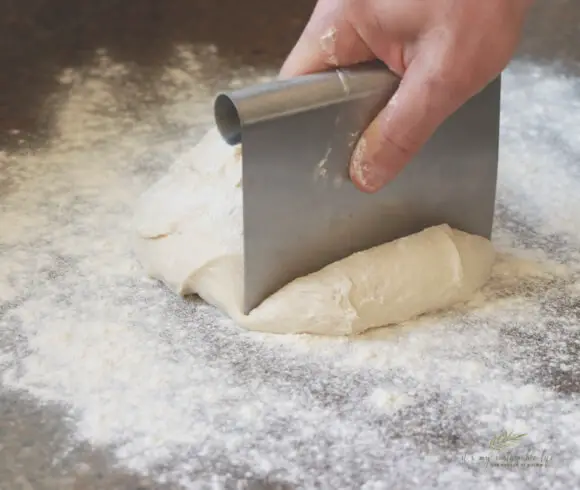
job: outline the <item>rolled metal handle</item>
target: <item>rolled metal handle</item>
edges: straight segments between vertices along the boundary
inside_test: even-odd
[[[331,105],[368,97],[373,94],[392,90],[401,80],[381,61],[372,61],[345,68],[337,69],[326,72],[305,75],[285,80],[278,80],[268,83],[255,85],[231,92],[219,93],[214,102],[214,116],[217,127],[224,140],[231,145],[242,143],[242,130],[244,126],[264,122],[269,120]]]

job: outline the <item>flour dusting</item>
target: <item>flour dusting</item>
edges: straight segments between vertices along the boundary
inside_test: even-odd
[[[3,386],[67,408],[76,432],[70,448],[85,441],[113,452],[119,465],[183,488],[230,488],[232,482],[262,481],[306,488],[492,488],[503,478],[502,488],[572,489],[580,473],[580,365],[578,354],[580,347],[580,134],[580,82],[546,67],[514,62],[504,78],[501,163],[494,241],[501,255],[483,292],[465,304],[391,328],[377,329],[355,338],[333,339],[309,336],[278,336],[241,331],[220,313],[198,300],[178,298],[145,275],[132,255],[131,219],[136,198],[180,156],[186,154],[211,123],[211,97],[216,90],[271,77],[275,73],[241,68],[226,79],[215,76],[215,65],[228,66],[214,47],[196,48],[182,46],[163,70],[149,80],[149,91],[136,84],[136,72],[99,51],[89,67],[65,70],[59,77],[60,90],[52,96],[56,120],[51,138],[42,149],[0,153],[0,254],[0,366]],[[503,431],[526,434],[510,454],[550,455],[549,462],[537,468],[485,467],[474,457],[495,457],[489,442]]]

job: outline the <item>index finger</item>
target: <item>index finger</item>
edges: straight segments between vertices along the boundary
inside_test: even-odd
[[[284,63],[280,72],[280,78],[286,78],[323,71],[340,66],[346,66],[372,59],[372,54],[348,20],[343,3],[335,0],[321,0],[317,4],[301,36]]]

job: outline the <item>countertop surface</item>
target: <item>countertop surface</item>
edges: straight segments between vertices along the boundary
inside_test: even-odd
[[[537,1],[521,49],[504,75],[498,200],[493,239],[499,255],[491,281],[472,301],[451,310],[353,338],[336,339],[258,334],[242,331],[214,309],[195,298],[181,299],[144,275],[132,252],[132,213],[137,197],[212,125],[211,98],[216,91],[273,76],[309,14],[312,1],[108,1],[36,0],[6,4],[0,22],[0,490],[54,489],[325,488],[570,489],[578,486],[580,471],[580,4],[572,0]]]

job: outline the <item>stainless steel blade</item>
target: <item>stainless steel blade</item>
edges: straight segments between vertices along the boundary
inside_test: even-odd
[[[359,135],[395,92],[400,80],[381,63],[375,62],[349,68],[256,86],[217,96],[215,103],[216,123],[224,139],[231,144],[242,143],[243,174],[244,266],[244,305],[246,314],[271,294],[289,282],[353,253],[417,232],[427,227],[444,223],[461,230],[486,237],[491,235],[495,200],[499,141],[500,77],[470,100],[448,119],[421,151],[393,182],[377,193],[370,195],[357,190],[348,177],[348,163]]]

